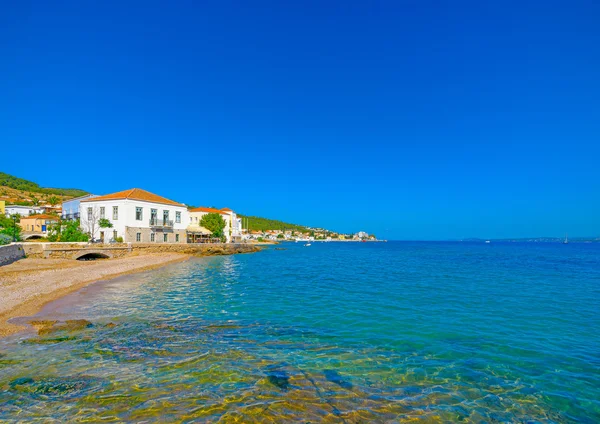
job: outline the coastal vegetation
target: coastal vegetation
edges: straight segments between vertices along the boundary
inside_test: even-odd
[[[5,234],[1,234],[0,232],[0,245],[6,245],[11,243],[12,241],[12,237]]]
[[[53,204],[57,204],[61,201],[56,195],[63,196],[74,197],[82,196],[88,194],[85,190],[69,188],[65,189],[57,188],[45,188],[41,187],[36,183],[1,172],[0,173],[0,185],[18,190],[49,195],[54,195],[56,196],[49,197],[57,202]]]
[[[239,214],[237,216],[243,220],[243,227],[247,228],[251,231],[264,231],[275,230],[284,231],[289,230],[303,233],[312,231],[308,227],[296,224],[287,223],[282,221],[271,219],[254,216],[247,216]]]
[[[80,230],[80,220],[74,220],[72,221],[61,221],[50,226],[48,237],[48,241],[53,242],[85,242],[89,240],[89,236]]]
[[[14,236],[16,241],[20,241],[22,228],[18,225],[20,221],[19,214],[8,217],[0,214],[0,234],[3,234],[9,237],[12,242]]]
[[[223,242],[226,239],[224,231],[226,224],[225,220],[217,213],[209,213],[201,217],[200,225],[208,230],[212,233],[213,237],[221,239]]]

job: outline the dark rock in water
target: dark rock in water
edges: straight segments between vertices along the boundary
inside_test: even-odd
[[[92,323],[88,321],[83,319],[77,320],[69,320],[62,322],[51,320],[42,320],[30,321],[29,324],[33,326],[38,332],[38,335],[43,335],[52,333],[58,331],[76,331],[91,327],[92,327]]]
[[[74,331],[81,330],[83,329],[92,327],[92,323],[91,322],[84,319],[80,319],[78,320],[67,320],[64,325],[59,326],[58,329],[70,331]]]
[[[35,378],[29,377],[22,377],[14,380],[8,385],[14,390],[27,393],[32,395],[53,396],[61,398],[71,395],[76,395],[82,391],[89,388],[96,380],[90,377],[81,376],[77,377],[66,377],[62,378],[54,377]]]
[[[14,380],[9,384],[11,388],[13,388],[19,386],[30,384],[34,382],[33,378],[27,377],[22,377]]]
[[[290,387],[289,381],[289,377],[283,372],[275,372],[273,373],[268,375],[267,378],[269,382],[270,383],[275,386],[281,389],[282,390],[286,390]]]
[[[287,248],[276,248],[273,250],[287,250]]]
[[[352,389],[353,385],[349,382],[344,380],[342,376],[336,371],[332,370],[324,370],[324,375],[327,380],[338,385],[343,388],[348,390]]]
[[[112,328],[116,327],[116,324],[111,322],[110,322],[106,324],[105,325],[104,327],[108,328]]]

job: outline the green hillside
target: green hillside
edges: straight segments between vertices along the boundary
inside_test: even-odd
[[[286,223],[281,221],[265,218],[253,216],[246,216],[238,214],[238,217],[243,218],[243,226],[245,229],[248,224],[248,228],[252,231],[281,230],[290,230],[300,232],[308,232],[310,231],[307,227],[295,224]]]
[[[36,193],[74,197],[82,196],[88,194],[87,192],[79,189],[67,188],[69,189],[49,188],[45,188],[41,187],[36,183],[1,172],[0,173],[0,185],[18,190]]]

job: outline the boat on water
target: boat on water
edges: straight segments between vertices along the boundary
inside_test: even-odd
[[[486,240],[485,243],[488,244],[492,242],[490,240]]]
[[[311,243],[308,243],[304,244],[304,247],[308,247],[311,246]]]
[[[564,241],[563,239],[563,244],[568,244],[568,234],[566,234],[565,237]]]

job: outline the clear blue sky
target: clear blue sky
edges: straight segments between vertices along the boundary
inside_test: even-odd
[[[0,170],[48,186],[75,187],[102,194],[137,186],[188,204],[230,207],[239,212],[346,231],[366,230],[391,239],[427,239],[579,235],[600,235],[600,1],[464,1],[414,1],[267,2],[193,1],[89,2],[3,2],[0,18]]]

